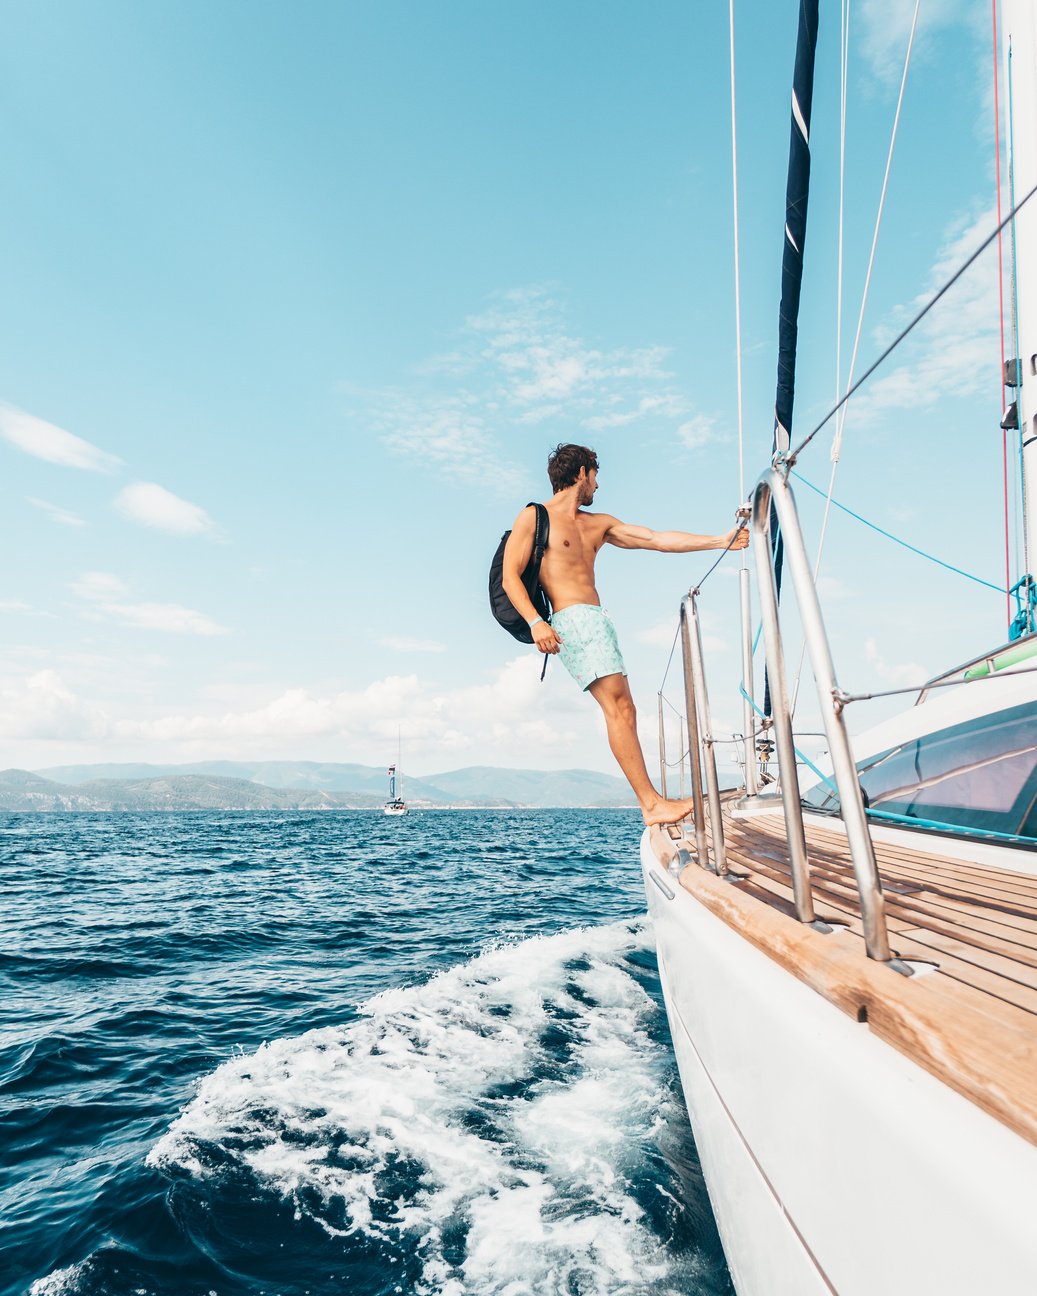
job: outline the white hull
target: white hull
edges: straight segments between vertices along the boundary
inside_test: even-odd
[[[386,805],[384,808],[384,814],[387,816],[397,817],[406,815],[407,811],[406,806],[396,806]]]
[[[791,975],[701,905],[657,862],[646,831],[641,853],[666,1005],[685,1096],[720,1232],[739,1296],[810,1296],[814,1293],[869,1296],[896,1291],[959,1296],[1032,1296],[1037,1287],[1037,1234],[1032,1217],[1037,1195],[1037,1148],[931,1076]]]

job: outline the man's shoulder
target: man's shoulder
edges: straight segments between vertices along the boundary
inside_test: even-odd
[[[516,517],[513,529],[527,529],[532,530],[535,524],[538,505],[531,503],[524,506]]]
[[[586,519],[586,525],[606,531],[611,527],[619,523],[619,519],[612,515],[605,513],[592,512],[582,509],[577,512],[579,517]]]

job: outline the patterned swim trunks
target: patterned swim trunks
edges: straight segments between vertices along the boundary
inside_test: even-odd
[[[598,605],[573,605],[553,614],[551,624],[562,641],[559,656],[562,663],[581,689],[586,690],[597,678],[616,673],[627,674],[619,647],[615,628],[607,613]]]

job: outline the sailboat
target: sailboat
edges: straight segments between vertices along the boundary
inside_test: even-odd
[[[403,788],[403,780],[402,771],[398,770],[400,762],[400,737],[398,733],[398,747],[397,762],[388,767],[389,793],[389,798],[384,805],[384,814],[388,816],[401,816],[407,814],[407,806],[402,794]]]
[[[764,706],[755,700],[749,570],[742,575],[743,787],[720,793],[696,589],[681,603],[680,622],[694,814],[687,826],[645,829],[640,853],[663,989],[681,1080],[718,1224],[738,1296],[871,1296],[892,1291],[1010,1296],[1037,1291],[1037,756],[1037,631],[1033,575],[1019,580],[1009,642],[989,647],[908,693],[904,711],[850,741],[844,715],[856,698],[839,687],[790,480],[795,457],[779,389],[774,458],[752,493],[751,528],[766,667]],[[1006,428],[1021,432],[1027,568],[1037,561],[1037,202],[1018,205],[1037,183],[1037,18],[1032,0],[1004,0],[1002,27],[1014,93],[1010,149],[1015,210],[1011,222],[1018,304],[1015,358],[1006,364]],[[775,519],[807,646],[828,747],[827,758],[810,760],[796,747],[785,667],[773,527]],[[804,242],[793,217],[807,214],[793,169],[808,136],[817,0],[801,0],[785,269]]]

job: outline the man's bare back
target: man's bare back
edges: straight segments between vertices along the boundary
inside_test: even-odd
[[[584,446],[559,446],[548,462],[555,493],[546,504],[550,522],[549,540],[540,569],[540,582],[551,600],[554,616],[576,608],[559,622],[590,618],[594,624],[580,632],[587,641],[577,646],[570,637],[568,648],[557,629],[538,615],[521,580],[532,553],[535,534],[535,510],[525,509],[516,520],[504,552],[503,588],[518,612],[528,621],[538,651],[553,654],[563,651],[562,661],[578,683],[595,697],[605,716],[610,746],[639,801],[646,824],[677,822],[692,810],[692,800],[666,800],[656,792],[647,773],[636,730],[636,713],[611,621],[603,628],[604,613],[591,610],[600,607],[594,572],[596,556],[605,543],[622,548],[681,553],[723,548],[742,549],[748,544],[748,532],[737,528],[724,535],[700,535],[679,531],[660,532],[624,523],[611,515],[586,512],[598,488],[597,457]]]

